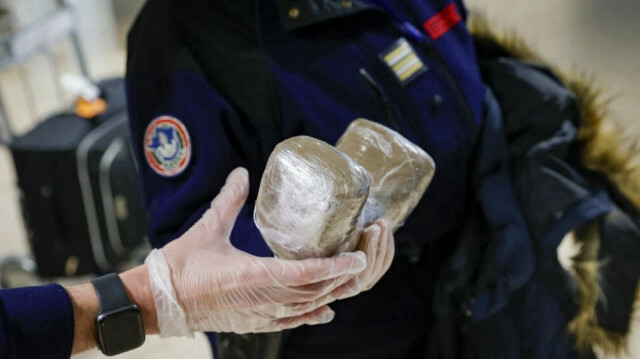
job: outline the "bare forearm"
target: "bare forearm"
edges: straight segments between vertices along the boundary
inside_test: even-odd
[[[99,311],[99,306],[95,292],[91,284],[89,283],[66,288],[72,302],[74,319],[74,337],[72,353],[77,353],[95,347],[97,342],[95,324],[95,319]]]
[[[99,306],[96,294],[92,284],[88,283],[66,288],[71,300],[73,306],[74,320],[74,340],[72,353],[76,353],[96,347],[97,339],[95,324],[95,320],[99,312]],[[130,300],[140,308],[143,318],[146,334],[157,334],[158,332],[156,312],[148,277],[148,273],[146,267],[142,265],[120,274]]]

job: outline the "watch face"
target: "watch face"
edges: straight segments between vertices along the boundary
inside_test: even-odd
[[[145,337],[144,328],[140,312],[137,306],[133,305],[99,315],[97,321],[98,342],[103,352],[108,355],[115,355],[138,347],[144,343]]]

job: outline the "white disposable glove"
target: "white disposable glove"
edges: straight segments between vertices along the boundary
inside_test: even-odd
[[[386,220],[379,219],[372,224],[365,228],[361,236],[358,249],[366,254],[367,266],[356,278],[358,287],[361,291],[366,291],[372,288],[381,278],[391,266],[395,252],[395,244],[393,232]]]
[[[361,284],[368,288],[380,277],[380,268],[367,268],[367,275],[355,279],[366,267],[365,255],[361,252],[349,253],[330,258],[301,260],[297,261],[255,257],[237,249],[230,244],[229,237],[235,220],[245,201],[248,191],[248,175],[245,169],[236,169],[228,177],[225,185],[208,210],[198,222],[182,236],[168,244],[161,250],[154,250],[146,260],[156,308],[160,336],[189,336],[194,331],[234,332],[239,333],[277,331],[306,324],[317,324],[329,322],[335,313],[326,305],[338,299],[355,295],[362,290]],[[375,244],[376,229],[366,230],[363,243]]]

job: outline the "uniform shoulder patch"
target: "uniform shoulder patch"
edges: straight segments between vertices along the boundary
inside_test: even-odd
[[[415,79],[428,69],[420,59],[408,41],[404,38],[400,38],[385,51],[378,55],[379,57],[393,73],[402,86],[406,85]]]
[[[151,121],[146,130],[144,136],[144,146],[145,156],[148,164],[157,174],[167,177],[172,177],[181,174],[187,167],[191,158],[191,142],[189,134],[186,128],[182,122],[176,118],[164,115],[158,117]]]

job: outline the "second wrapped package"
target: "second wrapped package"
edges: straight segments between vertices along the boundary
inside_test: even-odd
[[[432,179],[435,171],[435,165],[433,159],[423,150],[396,132],[380,124],[363,119],[357,119],[351,123],[336,145],[338,149],[353,159],[368,171],[371,177],[370,194],[362,214],[362,219],[365,224],[380,218],[386,219],[394,230],[399,228],[418,203]]]

